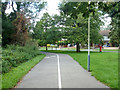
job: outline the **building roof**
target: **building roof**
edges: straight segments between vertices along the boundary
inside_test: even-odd
[[[110,32],[110,30],[101,30],[99,33],[104,36],[108,36]]]

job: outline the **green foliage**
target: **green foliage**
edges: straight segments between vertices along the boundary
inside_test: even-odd
[[[6,46],[4,45],[9,44],[12,42],[12,34],[14,33],[12,21],[6,17],[7,18],[2,18],[2,46]]]
[[[118,47],[120,42],[120,34],[118,26],[115,24],[115,28],[113,29],[111,29],[111,31],[109,35],[110,41],[110,42],[112,45],[113,46]],[[114,27],[114,26],[113,25],[113,27]]]
[[[4,49],[3,47],[2,58],[2,72],[5,73],[9,72],[12,68],[12,67],[16,67],[22,63],[25,62],[38,55],[40,55],[40,53],[36,46],[28,45],[27,45],[23,47],[21,46],[9,45]]]
[[[119,32],[120,24],[120,11],[118,11],[118,7],[119,9],[118,5],[120,5],[120,1],[119,3],[114,6],[116,7],[114,7],[110,10],[111,12],[109,13],[112,19],[111,26],[112,24],[112,28],[110,29],[111,31],[109,35],[110,41],[112,44],[112,46],[114,46],[118,47],[120,43],[120,30]],[[114,12],[112,12],[112,11],[113,11]],[[117,12],[119,13],[116,13]]]
[[[119,43],[120,45],[120,30],[119,32],[120,24],[120,8],[119,10],[120,6],[120,1],[118,2],[111,2],[103,3],[101,2],[99,6],[99,7],[102,11],[104,13],[110,14],[108,15],[111,17],[112,21],[110,25],[113,27],[110,29],[111,31],[109,36],[110,40],[110,41],[112,44],[112,46],[120,46]]]
[[[68,45],[69,43],[69,41],[59,41],[58,40],[57,45]]]
[[[102,38],[103,37],[99,34],[100,28],[100,26],[103,24],[99,17],[101,16],[101,14],[96,7],[97,7],[97,4],[95,2],[91,2],[89,5],[88,2],[64,2],[66,3],[62,3],[59,7],[60,11],[61,9],[61,14],[63,14],[67,17],[66,18],[64,25],[69,29],[65,29],[64,31],[65,35],[64,36],[72,43],[76,43],[77,45],[76,49],[78,53],[79,51],[79,44],[83,45],[86,44],[87,44],[88,34],[88,19],[90,15],[90,42],[93,43],[100,43],[100,42]],[[96,36],[96,40],[95,38]]]
[[[70,15],[71,17],[75,19],[78,18],[78,14],[80,13],[84,13],[83,14],[82,16],[86,18],[88,18],[90,14],[95,15],[95,14],[97,10],[96,6],[97,6],[96,2],[91,2],[90,4],[87,2],[62,2],[59,7],[59,9],[65,13],[66,15]]]
[[[45,40],[42,40],[38,39],[37,42],[39,46],[45,46]]]
[[[35,39],[39,39],[38,42],[40,46],[50,44],[54,44],[59,40],[60,40],[62,36],[62,32],[58,30],[60,29],[54,25],[58,25],[56,24],[58,23],[60,18],[58,18],[60,17],[56,15],[52,17],[52,15],[51,17],[48,13],[44,13],[44,14],[40,21],[38,21],[36,26],[34,30],[33,36]]]
[[[2,43],[2,37],[0,33],[0,47]]]
[[[93,43],[97,43],[97,44],[101,43],[101,42],[103,38],[103,37],[104,36],[100,35],[99,31],[100,33],[100,26],[104,24],[103,23],[100,19],[99,17],[102,15],[99,13],[95,13],[97,14],[93,16],[95,17],[91,17],[90,22],[90,42]]]
[[[2,15],[2,46],[6,46],[4,45],[9,44],[12,42],[12,35],[14,32],[13,27],[14,29],[12,22],[16,17],[16,15],[15,14],[17,13],[15,13],[13,14],[12,12],[12,15],[7,16],[5,12],[8,4],[8,2],[4,2],[4,4],[2,1],[2,9],[1,7]]]
[[[18,44],[22,42],[24,44],[26,40],[25,40],[27,35],[26,35],[22,33],[19,33],[22,31],[26,31],[26,28],[28,32],[31,28],[34,28],[31,26],[34,26],[34,21],[31,25],[30,27],[30,25],[26,25],[27,23],[26,24],[26,20],[23,16],[23,18],[19,18],[20,16],[20,14],[18,18],[17,16],[17,13],[25,13],[25,16],[30,18],[34,20],[39,12],[45,7],[46,3],[47,2],[23,2],[25,3],[19,2],[15,2],[11,1],[11,5],[9,2],[2,2],[2,9],[1,7],[2,15],[2,31],[3,29],[2,35],[3,33],[2,37],[3,35],[2,42],[3,40],[2,46],[6,46],[5,45],[13,43],[16,44]],[[11,13],[7,15],[5,12],[7,8],[7,4],[8,5],[12,8],[13,12],[11,12]],[[16,10],[15,11],[14,4],[15,3],[17,7],[16,6]],[[16,39],[18,39],[18,38],[19,36],[19,43],[18,40],[17,41],[17,43],[16,42],[15,38]],[[19,35],[16,35],[16,30],[17,32],[17,34]],[[34,11],[33,13],[33,9],[34,7]],[[14,20],[14,24],[13,26],[13,22]],[[19,30],[20,32],[18,33]],[[21,20],[22,19],[24,20]]]

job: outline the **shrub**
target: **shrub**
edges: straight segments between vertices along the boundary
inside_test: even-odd
[[[10,68],[11,70],[11,65],[9,61],[5,60],[2,59],[2,72],[4,73],[9,72]]]
[[[5,48],[3,48],[2,57],[2,73],[6,73],[10,71],[12,68],[12,67],[16,67],[22,63],[27,61],[38,55],[40,55],[40,52],[35,45],[27,45],[23,47],[24,46],[20,46],[16,45],[17,46],[13,45],[7,45],[7,47]]]
[[[45,46],[46,45],[46,41],[44,40],[42,40],[38,39],[37,42],[39,46]]]
[[[0,60],[0,75],[2,73],[2,61]],[[1,58],[0,58],[1,59]]]

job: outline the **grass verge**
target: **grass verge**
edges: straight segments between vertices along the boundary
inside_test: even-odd
[[[90,64],[91,74],[98,80],[102,82],[106,85],[112,88],[118,88],[118,53],[114,52],[101,52],[103,53],[97,52],[91,52],[90,57],[90,62],[91,60]],[[52,50],[54,51],[49,51],[47,52],[52,52],[66,54],[70,55],[72,58],[78,62],[79,62],[79,63],[83,68],[87,70],[87,52],[83,51],[79,52],[81,53],[77,53],[74,51],[58,51]]]
[[[26,62],[13,69],[11,69],[13,70],[9,72],[2,75],[2,88],[13,88],[25,74],[27,74],[30,69],[32,68],[44,58],[46,56],[43,54],[40,55],[34,58],[33,59]]]
[[[2,77],[0,73],[0,90],[2,89]]]
[[[102,49],[102,51],[118,51],[118,49]],[[99,49],[95,49],[93,50],[99,51]]]

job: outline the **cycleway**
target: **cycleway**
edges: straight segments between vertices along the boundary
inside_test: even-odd
[[[91,73],[82,68],[77,61],[73,60],[73,58],[66,54],[50,53],[44,52],[42,53],[46,54],[46,57],[41,61],[34,67],[29,72],[29,73],[25,75],[21,81],[20,81],[16,87],[17,88],[110,88],[97,80],[92,76],[91,77]]]

